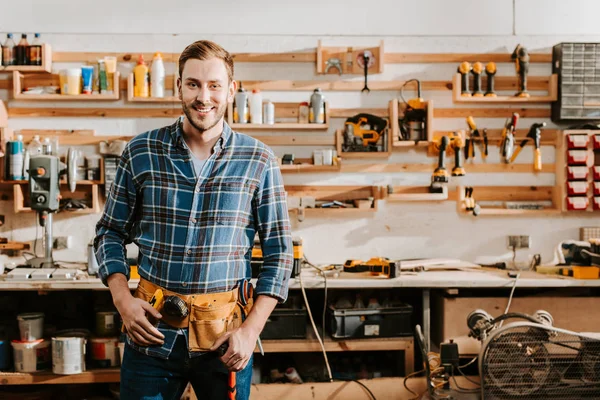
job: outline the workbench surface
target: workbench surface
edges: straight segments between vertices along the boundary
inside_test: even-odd
[[[327,277],[327,288],[493,288],[512,287],[515,278],[509,278],[506,271],[487,269],[476,270],[440,271],[411,272],[404,273],[399,277],[391,279],[377,278],[349,278],[344,274],[338,278]],[[11,290],[108,290],[98,278],[87,278],[75,280],[17,281],[8,280],[4,275],[0,280],[0,290],[6,291]],[[577,279],[556,275],[539,274],[532,271],[522,271],[516,287],[527,288],[600,287],[600,279],[587,280]],[[313,270],[305,269],[302,273],[302,283],[306,289],[324,288],[324,277],[317,276]],[[297,276],[290,281],[290,289],[301,289],[300,280]],[[137,288],[138,280],[130,280],[129,285],[132,289]]]

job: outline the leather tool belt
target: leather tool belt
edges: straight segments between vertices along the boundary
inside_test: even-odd
[[[225,333],[241,326],[244,318],[250,311],[253,305],[252,292],[252,286],[249,281],[243,281],[239,287],[226,292],[208,293],[185,295],[170,291],[141,278],[138,287],[133,296],[148,302],[157,289],[162,289],[165,299],[169,296],[175,296],[184,301],[188,308],[188,315],[184,317],[174,317],[158,310],[162,315],[162,321],[174,328],[189,328],[188,341],[189,352],[208,351],[219,337]]]

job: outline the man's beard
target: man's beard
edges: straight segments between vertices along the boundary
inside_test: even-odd
[[[217,125],[217,124],[225,114],[227,105],[219,106],[215,108],[214,113],[214,120],[210,121],[210,117],[203,120],[196,119],[193,113],[197,112],[195,108],[202,108],[202,106],[195,102],[189,107],[185,102],[182,102],[182,107],[185,114],[190,124],[196,129],[200,132],[204,132],[212,128]]]

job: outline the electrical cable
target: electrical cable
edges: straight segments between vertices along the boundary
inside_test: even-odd
[[[510,308],[512,300],[516,287],[518,281],[521,273],[519,272],[516,277],[510,294],[506,309],[505,310],[504,314],[507,314]],[[499,327],[502,327],[503,321],[501,321]],[[514,264],[514,260],[515,256],[513,256],[513,266]],[[513,254],[515,254],[514,251],[514,245],[513,248]]]
[[[461,370],[457,368],[457,369],[459,372],[466,380],[475,385],[480,386],[480,383],[473,380],[464,374]]]
[[[302,273],[298,273],[301,291],[304,299],[310,321],[319,344],[322,350],[330,382],[333,382],[333,378],[332,374],[324,344],[316,326],[308,301],[308,300],[302,279]],[[319,268],[315,267],[316,268],[320,270]]]
[[[355,382],[364,388],[368,393],[372,399],[373,400],[377,400],[376,398],[370,389],[365,385],[361,382],[357,380],[352,380],[352,382]]]
[[[419,84],[419,80],[414,78],[412,79],[410,79],[404,82],[400,89],[400,96],[403,102],[408,105],[408,103],[405,99],[403,95],[403,91],[406,85],[411,82],[415,82],[418,84]],[[418,93],[418,96],[420,96],[420,93]]]
[[[426,371],[423,368],[422,370],[411,373],[405,376],[403,383],[404,388],[414,396],[418,396],[418,394],[412,390],[407,386],[407,381],[408,379]]]
[[[323,304],[322,327],[322,334],[324,337],[325,333],[326,318],[327,304],[327,298],[328,294],[327,283],[327,279],[326,275],[323,270],[312,263],[305,257],[307,256],[303,256],[303,258],[304,262],[313,268],[320,272],[323,277],[324,281],[324,300]]]
[[[475,356],[473,359],[466,364],[457,367],[459,370],[465,368],[475,362],[478,358],[478,356]]]

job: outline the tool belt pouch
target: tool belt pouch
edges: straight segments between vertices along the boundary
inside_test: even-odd
[[[217,339],[227,332],[237,328],[241,325],[241,316],[237,310],[239,310],[237,299],[237,289],[232,291],[192,296],[192,299],[189,320],[189,333],[188,348],[190,352],[202,352],[209,351]]]

